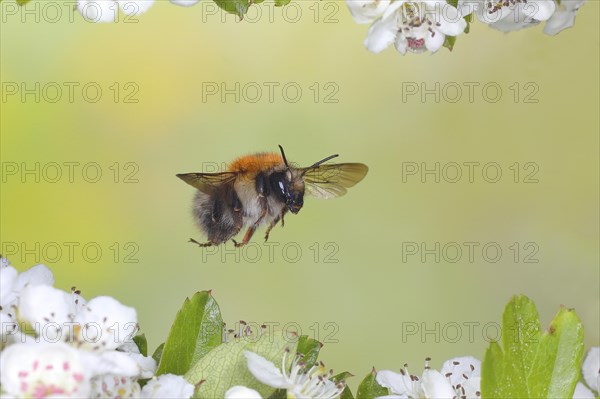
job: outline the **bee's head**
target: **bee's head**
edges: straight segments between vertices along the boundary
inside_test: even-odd
[[[274,173],[271,178],[273,188],[280,198],[281,200],[285,201],[288,210],[294,214],[297,214],[303,206],[304,188],[304,182],[300,174],[290,169],[283,171]]]
[[[275,191],[283,201],[285,201],[288,210],[294,214],[297,214],[303,206],[304,188],[304,181],[301,173],[297,170],[289,167],[283,148],[279,146],[281,151],[282,157],[286,167],[283,171],[274,173],[271,178],[272,180],[272,185]]]

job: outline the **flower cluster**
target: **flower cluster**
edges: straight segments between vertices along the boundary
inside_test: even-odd
[[[138,330],[136,309],[123,305],[113,298],[106,296],[96,297],[87,302],[74,287],[69,293],[53,287],[54,281],[52,272],[45,265],[37,265],[21,274],[4,259],[0,257],[0,312],[1,332],[0,375],[2,395],[24,398],[65,397],[143,397],[191,397],[194,387],[179,376],[171,375],[154,376],[156,369],[156,362],[152,357],[144,356],[132,338]]]
[[[481,396],[480,389],[481,361],[472,357],[461,357],[448,360],[443,365],[440,372],[429,367],[430,358],[426,358],[424,370],[421,377],[409,373],[407,364],[399,373],[387,370],[378,371],[376,378],[378,383],[391,391],[392,395],[385,398],[477,398]]]
[[[545,22],[544,32],[550,35],[554,35],[567,28],[573,26],[577,11],[586,0],[455,0],[452,5],[445,0],[345,0],[355,22],[362,24],[371,23],[365,43],[366,48],[375,53],[379,53],[393,43],[401,55],[407,52],[422,53],[427,51],[435,52],[445,45],[451,49],[455,37],[468,31],[467,21],[472,21],[474,15],[480,21],[498,30],[507,32],[537,25],[541,22]]]

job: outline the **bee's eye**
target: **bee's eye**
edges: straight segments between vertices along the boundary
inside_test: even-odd
[[[281,180],[279,180],[278,184],[280,188],[282,193],[285,193],[286,192],[284,182]]]

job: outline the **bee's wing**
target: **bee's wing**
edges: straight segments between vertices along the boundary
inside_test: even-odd
[[[175,175],[190,185],[205,193],[209,194],[213,193],[216,188],[223,184],[234,180],[237,174],[233,172],[225,172],[221,173],[193,173],[179,174]]]
[[[339,164],[324,164],[314,168],[304,170],[304,180],[307,193],[314,197],[322,199],[328,199],[338,197],[344,195],[349,187],[353,186],[364,178],[368,171],[368,167],[364,164],[360,163],[343,163]]]

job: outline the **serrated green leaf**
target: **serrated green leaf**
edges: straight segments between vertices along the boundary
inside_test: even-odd
[[[279,7],[284,6],[290,3],[291,0],[275,0],[275,6]]]
[[[319,352],[322,346],[322,343],[305,335],[299,337],[297,345],[297,352],[303,355],[302,361],[308,365],[311,365],[317,362]]]
[[[229,13],[237,15],[242,19],[246,13],[250,4],[249,0],[214,0],[217,5],[222,9]]]
[[[177,314],[163,348],[159,365],[156,374],[158,375],[170,373],[178,375],[184,375],[192,365],[213,349],[222,344],[222,329],[223,323],[219,307],[209,291],[202,291],[195,294],[191,300],[187,298]]]
[[[538,398],[571,397],[578,379],[581,360],[583,353],[583,328],[575,312],[571,310],[561,309],[553,320],[547,332],[541,335],[537,310],[533,302],[524,296],[515,296],[506,307],[503,316],[502,348],[497,342],[492,342],[486,352],[482,366],[482,376],[481,387],[482,397],[497,398]]]
[[[546,332],[541,336],[539,348],[534,363],[531,379],[534,384],[532,388],[532,397],[546,397],[551,398],[572,397],[577,382],[579,378],[579,372],[584,351],[583,338],[583,327],[577,315],[573,310],[562,307],[550,324]]]
[[[144,333],[140,335],[133,336],[133,340],[140,352],[143,356],[147,356],[147,340]]]
[[[193,365],[185,376],[186,380],[197,386],[202,381],[194,396],[200,398],[222,398],[229,388],[236,385],[241,385],[258,391],[262,397],[270,397],[276,390],[259,382],[248,370],[246,358],[243,351],[251,351],[274,363],[277,367],[281,367],[282,358],[287,348],[292,355],[297,349],[297,343],[285,340],[282,334],[270,335],[263,332],[260,337],[242,337],[234,341],[218,346]],[[290,366],[294,356],[288,354],[286,368]]]
[[[363,380],[360,384],[357,390],[356,399],[372,399],[380,396],[384,396],[389,394],[388,389],[380,385],[376,380],[376,371],[374,368]]]
[[[161,358],[165,343],[163,342],[156,348],[152,356],[152,357],[159,365]]]

